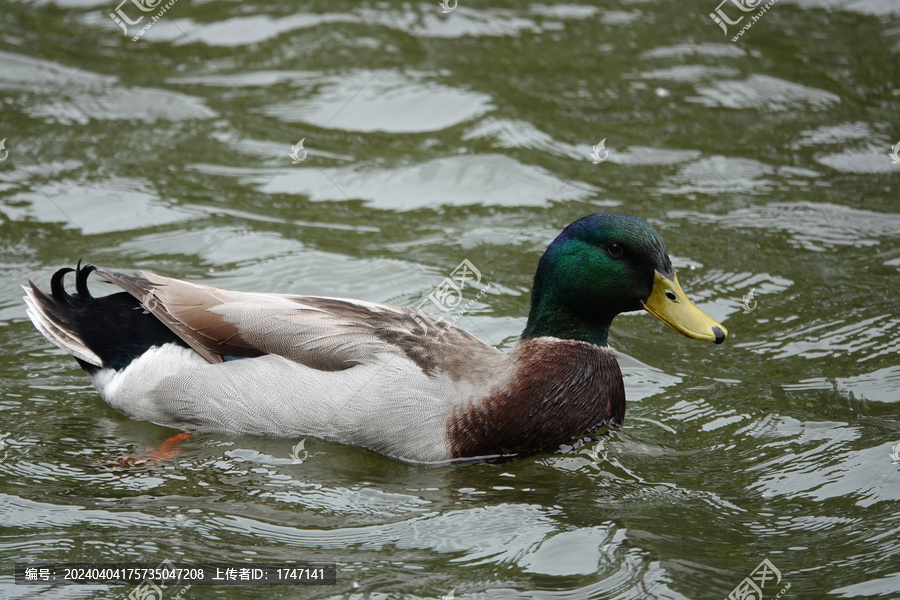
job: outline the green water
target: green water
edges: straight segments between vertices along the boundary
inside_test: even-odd
[[[4,351],[0,387],[0,598],[128,598],[132,586],[22,587],[12,583],[14,562],[244,562],[322,561],[338,563],[335,586],[269,588],[192,587],[183,598],[442,598],[625,599],[725,599],[766,557],[782,576],[763,590],[767,600],[789,585],[782,598],[900,598],[900,467],[889,455],[900,439],[900,285],[900,168],[888,155],[900,138],[900,5],[894,0],[779,0],[735,42],[724,32],[710,19],[716,0],[626,0],[595,3],[460,2],[446,15],[437,2],[177,2],[136,42],[110,19],[115,0],[5,1],[0,9],[0,134],[9,155],[0,165],[0,339]],[[19,285],[30,277],[45,287],[53,271],[83,258],[107,268],[152,271],[236,289],[330,295],[416,306],[465,258],[491,286],[457,322],[484,340],[508,350],[524,326],[531,277],[541,252],[562,226],[601,209],[641,215],[662,232],[688,296],[730,330],[723,346],[687,341],[647,315],[620,316],[609,335],[624,371],[628,402],[625,427],[571,448],[510,463],[431,468],[403,464],[357,449],[306,439],[307,460],[292,461],[293,441],[202,435],[186,442],[175,460],[130,470],[103,471],[94,462],[158,445],[174,431],[127,419],[105,405],[74,362],[44,339],[26,318]],[[302,137],[308,156],[296,165],[288,154]],[[589,154],[603,138],[609,157],[594,165]],[[730,2],[721,9],[733,21],[741,12]],[[134,20],[141,12],[130,2],[121,9]]]

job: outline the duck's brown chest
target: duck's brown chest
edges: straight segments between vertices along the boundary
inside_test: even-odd
[[[611,350],[582,342],[549,338],[521,340],[513,356],[516,363],[513,372],[504,385],[486,391],[485,395],[454,407],[447,425],[447,431],[452,456],[456,458],[501,455],[523,455],[555,450],[561,444],[604,423],[620,423],[624,416],[625,401],[623,381],[618,364]]]

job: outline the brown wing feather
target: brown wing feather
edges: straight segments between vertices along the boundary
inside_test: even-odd
[[[147,273],[147,278],[135,277],[98,269],[98,274],[105,280],[119,287],[141,301],[142,305],[192,348],[212,363],[223,362],[223,356],[255,357],[266,353],[242,340],[238,328],[209,310],[225,301],[213,293],[217,288],[202,286],[167,278],[163,278]]]
[[[430,318],[426,327],[411,309],[337,298],[237,292],[144,273],[144,278],[98,270],[102,277],[139,299],[148,310],[191,347],[212,362],[221,362],[223,356],[259,356],[263,354],[276,354],[313,368],[330,371],[346,369],[375,359],[379,354],[394,353],[413,361],[426,376],[434,377],[443,372],[455,380],[491,380],[509,361],[508,356],[442,319]]]

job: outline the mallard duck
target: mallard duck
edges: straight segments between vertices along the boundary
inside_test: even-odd
[[[62,269],[53,274],[49,295],[30,282],[24,286],[28,317],[45,337],[76,358],[108,404],[128,416],[184,431],[298,438],[307,436],[359,446],[408,462],[436,463],[460,459],[519,456],[551,451],[598,426],[622,423],[625,407],[624,383],[616,358],[606,343],[611,322],[619,313],[644,309],[688,338],[722,343],[727,330],[691,303],[680,286],[661,235],[643,219],[619,214],[599,213],[581,218],[564,229],[545,251],[536,270],[527,325],[509,356],[448,322],[428,328],[413,309],[350,299],[233,291],[147,273],[139,278],[90,266]],[[86,283],[91,272],[125,291],[93,298]],[[74,271],[76,294],[66,292],[64,277]]]

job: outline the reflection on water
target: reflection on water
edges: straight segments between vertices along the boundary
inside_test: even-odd
[[[419,81],[422,77],[407,73],[402,75],[388,71],[362,71],[348,74],[337,78],[307,79],[306,86],[316,86],[317,94],[311,98],[301,98],[266,108],[266,114],[287,122],[302,122],[320,127],[363,132],[383,131],[397,133],[439,131],[470,120],[492,108],[486,95],[467,92],[450,87]]]
[[[781,0],[735,44],[708,17],[716,2],[631,1],[599,6],[568,2],[481,7],[462,2],[448,15],[435,3],[178,3],[135,43],[111,21],[112,2],[53,0],[6,6],[0,19],[0,135],[9,154],[0,164],[0,267],[8,284],[0,288],[0,329],[5,357],[0,387],[0,560],[15,561],[335,561],[338,585],[299,592],[303,597],[356,598],[522,597],[722,599],[767,556],[791,585],[789,598],[888,598],[900,595],[897,556],[900,468],[889,456],[900,439],[900,316],[896,308],[900,239],[898,172],[887,154],[900,139],[899,7],[893,0]],[[609,337],[622,367],[629,403],[624,428],[576,440],[560,452],[507,463],[431,468],[404,465],[364,451],[307,439],[302,464],[290,457],[295,440],[197,436],[171,461],[132,470],[101,470],[98,462],[157,445],[173,432],[127,419],[104,405],[72,361],[47,344],[26,320],[18,286],[29,276],[44,286],[55,269],[84,259],[107,267],[182,276],[236,289],[342,296],[414,306],[464,258],[475,264],[492,287],[458,322],[479,337],[508,350],[523,327],[534,268],[542,250],[564,225],[589,212],[612,209],[645,217],[664,234],[685,291],[730,331],[722,347],[692,344],[642,313],[618,318]],[[125,598],[127,587],[67,586],[42,592],[46,598]],[[6,572],[0,575],[0,597],[27,597]],[[250,590],[215,588],[216,598],[258,597]],[[609,160],[593,165],[588,154],[604,138]],[[292,166],[289,151],[303,137],[309,155]],[[295,598],[298,590],[274,587],[266,597]]]
[[[442,158],[413,166],[379,170],[360,166],[344,169],[314,168],[302,169],[244,170],[203,165],[190,165],[201,173],[240,176],[243,184],[258,187],[268,194],[302,193],[312,201],[363,199],[380,209],[401,211],[439,206],[469,205],[526,206],[543,206],[547,197],[556,193],[559,200],[588,199],[594,187],[584,184],[568,185],[542,168],[524,165],[506,156],[494,154]]]

